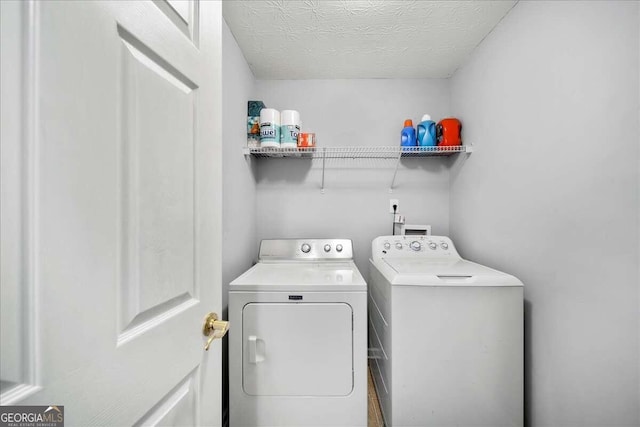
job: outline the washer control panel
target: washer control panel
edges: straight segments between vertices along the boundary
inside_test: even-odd
[[[259,256],[260,261],[277,260],[312,260],[316,261],[325,260],[353,260],[352,240],[347,239],[269,239],[261,241]]]
[[[434,236],[399,235],[395,236],[382,236],[375,239],[372,243],[372,255],[379,258],[396,257],[427,258],[432,257],[460,257],[452,242],[448,237],[442,236]]]

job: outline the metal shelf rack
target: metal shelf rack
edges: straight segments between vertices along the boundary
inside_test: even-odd
[[[395,160],[395,168],[389,191],[393,190],[401,158],[446,157],[458,153],[472,153],[474,148],[470,145],[462,145],[459,146],[411,147],[389,146],[365,146],[331,147],[293,148],[256,148],[244,147],[244,157],[265,158],[294,158],[318,160],[322,160],[322,179],[321,190],[324,194],[325,162],[336,159],[342,160],[359,159]]]

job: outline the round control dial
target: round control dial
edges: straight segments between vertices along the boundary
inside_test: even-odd
[[[336,247],[336,251],[338,252],[342,252],[343,248],[344,247],[340,244],[337,244]]]
[[[305,243],[301,245],[301,251],[304,253],[309,253],[311,248],[309,244]]]
[[[411,249],[415,251],[420,251],[421,249],[421,243],[417,241],[412,241],[410,244]]]
[[[385,242],[383,246],[384,246],[384,249],[389,250],[391,246],[389,242]]]
[[[447,250],[448,248],[448,244],[445,242],[441,242],[440,246],[441,246],[442,249]]]
[[[330,252],[331,250],[331,245],[327,244],[325,245],[324,246],[324,251],[326,252]]]
[[[429,245],[430,249],[435,250],[437,249],[437,244],[433,242],[429,242]]]
[[[400,242],[396,243],[395,247],[400,250],[404,247],[403,246],[402,243],[398,243]]]

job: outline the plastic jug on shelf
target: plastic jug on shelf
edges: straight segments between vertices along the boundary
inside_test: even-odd
[[[430,115],[426,114],[422,117],[422,121],[418,124],[417,129],[417,145],[426,147],[433,146],[437,146],[436,122],[432,121]]]
[[[438,146],[457,146],[461,145],[461,123],[458,119],[454,118],[445,118],[440,121],[437,126]]]
[[[401,132],[401,147],[411,147],[416,145],[416,132],[413,126],[412,119],[407,119],[404,123],[404,127]]]

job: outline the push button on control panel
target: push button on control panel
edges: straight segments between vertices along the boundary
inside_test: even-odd
[[[331,250],[331,245],[327,244],[325,245],[324,246],[324,251],[326,252],[330,252]]]
[[[305,243],[301,245],[301,251],[304,253],[309,253],[311,248],[309,244]]]
[[[402,243],[398,242],[399,243],[395,243],[397,244],[395,245],[397,249],[401,250],[403,247]]]
[[[437,248],[437,244],[434,242],[429,242],[429,248],[433,250],[436,250]]]
[[[336,247],[336,251],[338,252],[342,252],[343,248],[344,247],[340,244],[337,244]]]
[[[448,248],[448,244],[445,242],[441,242],[440,246],[441,246],[442,249],[447,250]]]
[[[385,242],[384,244],[384,248],[385,250],[389,250],[391,246],[392,245],[388,242]]]

